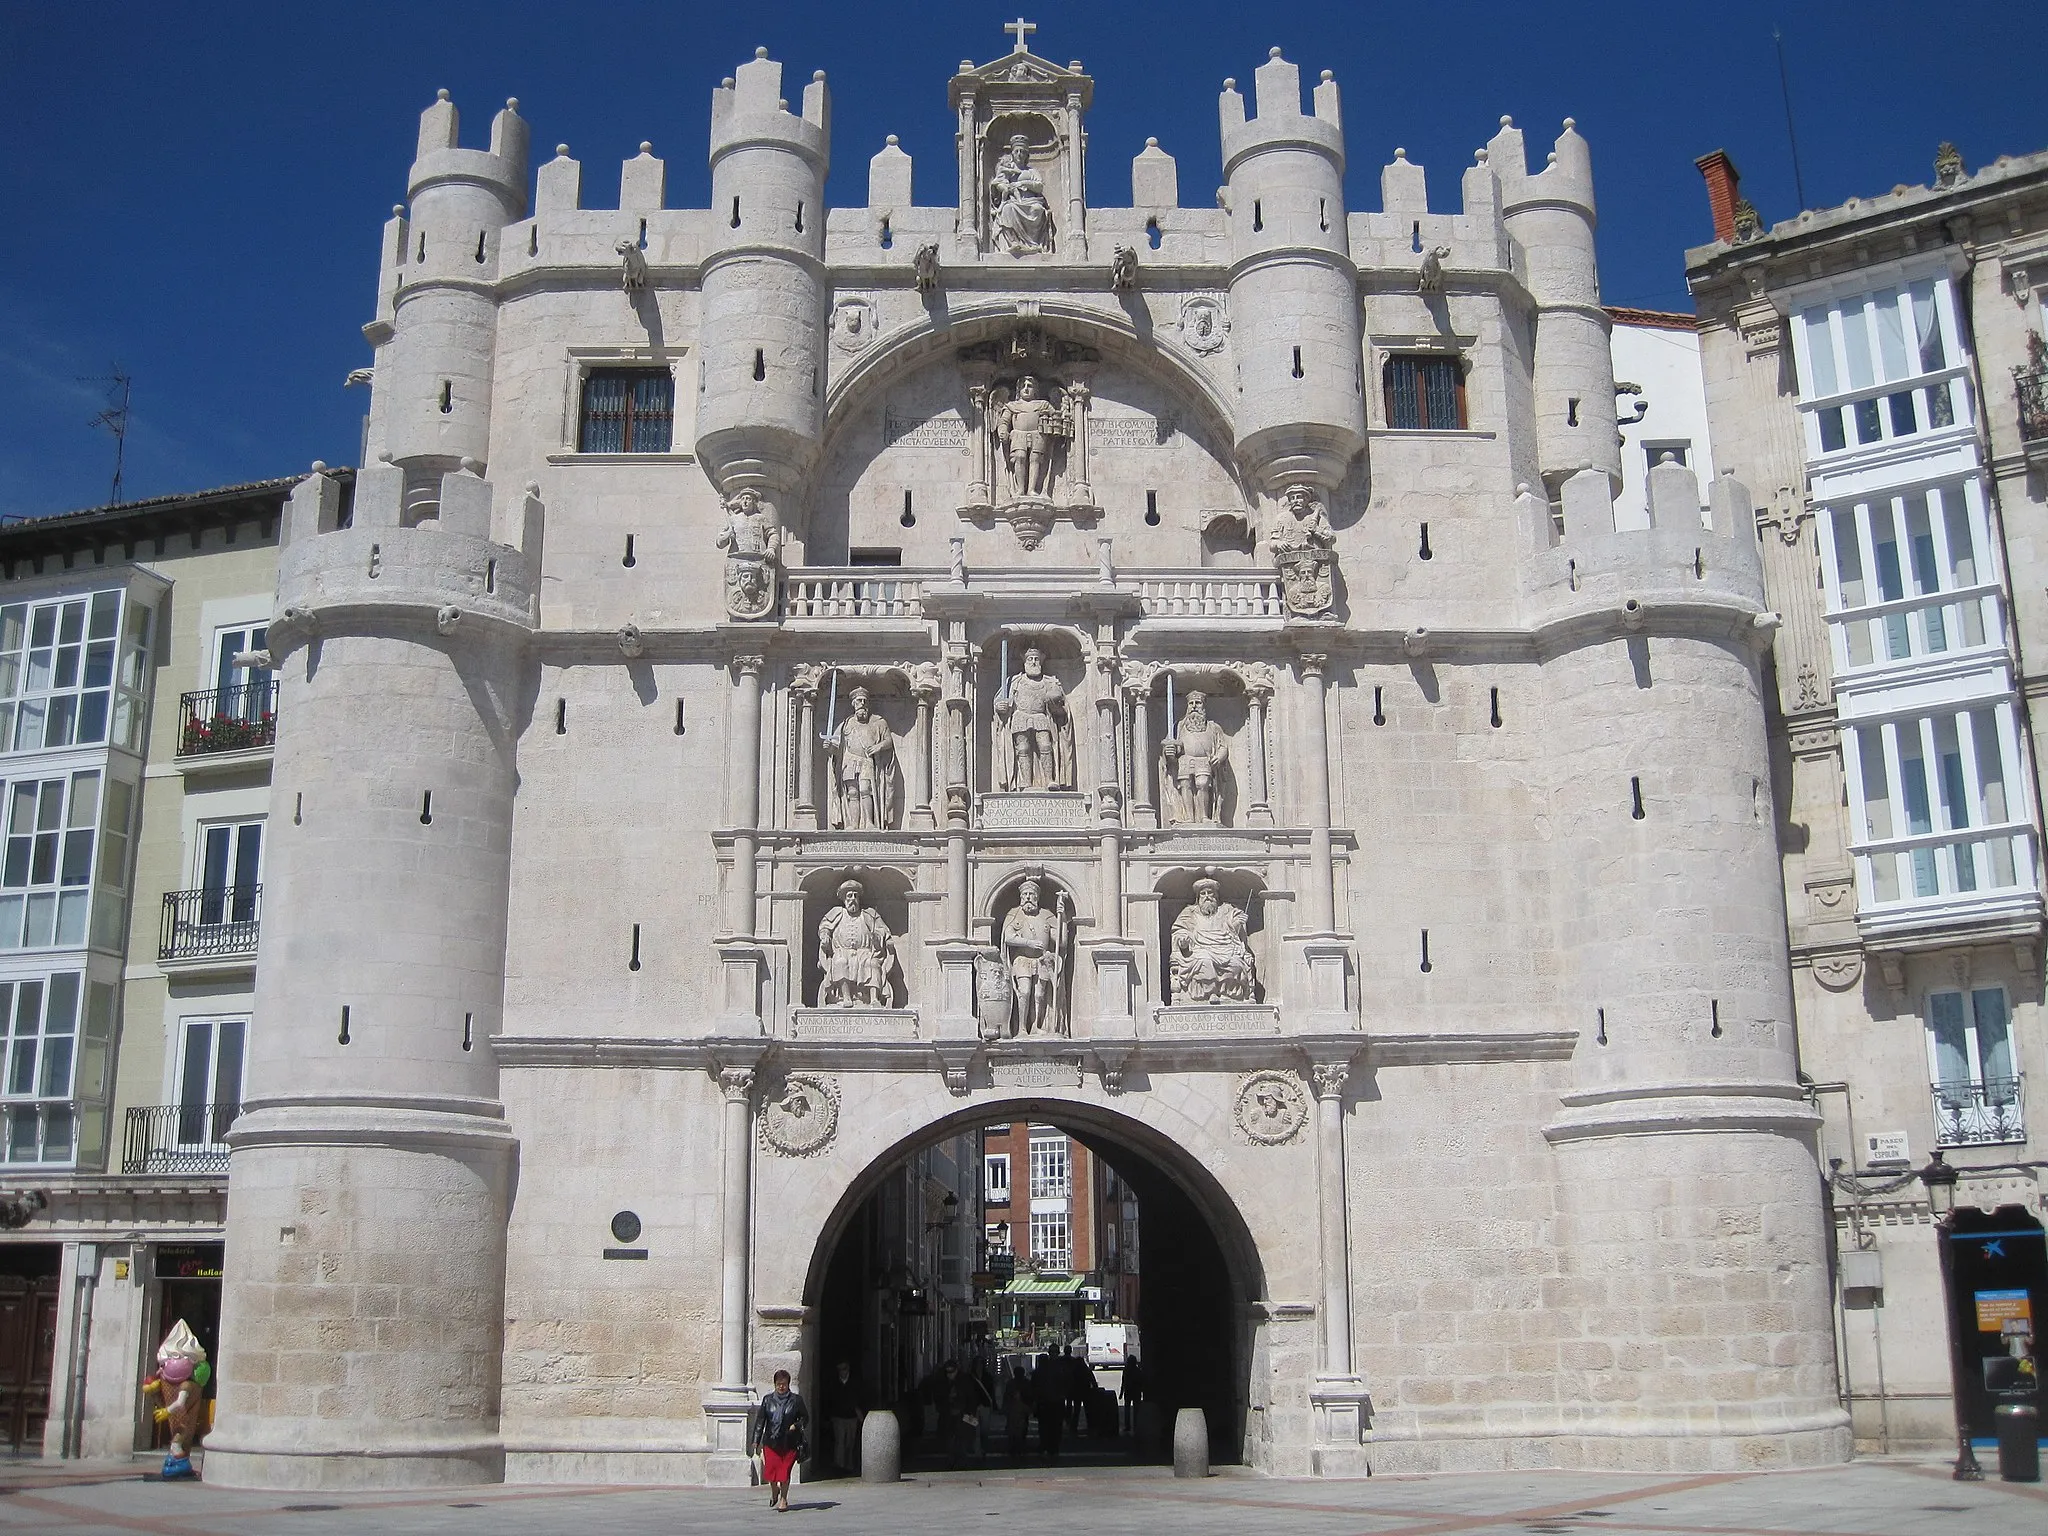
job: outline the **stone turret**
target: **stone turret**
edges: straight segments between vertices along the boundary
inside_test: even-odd
[[[407,473],[408,520],[430,512],[442,476],[468,459],[489,462],[499,242],[505,225],[525,215],[529,129],[510,100],[494,121],[488,151],[458,147],[458,111],[445,90],[422,114],[416,157],[409,178],[410,211],[395,233],[386,261],[397,258],[390,291],[390,334],[378,356],[371,453],[386,455]]]
[[[711,128],[712,240],[702,271],[701,394],[697,418],[697,451],[725,494],[752,486],[779,512],[794,511],[792,495],[813,466],[822,435],[825,347],[823,257],[826,223],[822,192],[829,161],[829,100],[822,70],[804,90],[801,116],[790,113],[781,95],[782,65],[761,51],[713,92]]]
[[[463,467],[434,488],[439,516],[405,527],[415,472],[387,463],[361,472],[350,526],[340,527],[340,487],[320,473],[299,484],[287,511],[270,645],[281,696],[252,1053],[243,1113],[233,1130],[234,1182],[224,1317],[235,1347],[223,1352],[219,1421],[208,1474],[244,1486],[292,1487],[475,1482],[503,1476],[498,1425],[506,1224],[515,1142],[501,1110],[490,1038],[500,1030],[517,738],[533,701],[525,645],[537,621],[541,506],[531,494],[519,510],[523,548],[493,541],[491,485]]]
[[[1732,1435],[1800,1432],[1817,1449],[1832,1431],[1813,1411],[1832,1391],[1828,1274],[1811,1139],[1819,1120],[1800,1089],[1760,669],[1777,617],[1768,611],[1747,491],[1726,477],[1710,488],[1712,527],[1703,526],[1693,472],[1673,462],[1650,477],[1650,526],[1616,527],[1611,487],[1603,468],[1582,468],[1562,484],[1563,534],[1553,545],[1547,499],[1525,490],[1521,515],[1534,551],[1524,566],[1525,617],[1544,652],[1555,834],[1572,880],[1559,931],[1566,936],[1567,997],[1580,1033],[1571,1086],[1544,1132],[1559,1158],[1559,1257],[1579,1303],[1601,1318],[1602,1355],[1559,1375],[1559,1393],[1591,1424],[1656,1422]],[[1605,1400],[1610,1364],[1621,1363],[1636,1383],[1624,1413]]]
[[[1234,82],[1226,82],[1220,101],[1223,162],[1230,216],[1232,336],[1238,360],[1236,438],[1238,452],[1270,494],[1296,483],[1332,489],[1366,445],[1358,293],[1343,200],[1344,147],[1337,85],[1327,71],[1314,91],[1312,114],[1302,113],[1299,70],[1276,50],[1255,75],[1256,114],[1249,118]]]
[[[1537,308],[1534,380],[1539,461],[1546,484],[1554,494],[1566,477],[1586,467],[1599,468],[1618,490],[1621,474],[1610,341],[1611,323],[1600,302],[1594,234],[1596,220],[1589,147],[1568,118],[1545,170],[1530,176],[1521,131],[1506,117],[1489,146],[1488,165],[1501,182],[1503,214],[1520,272]]]

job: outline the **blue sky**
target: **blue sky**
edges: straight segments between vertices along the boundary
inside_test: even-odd
[[[403,194],[419,110],[445,85],[464,111],[464,141],[478,144],[498,103],[517,95],[541,156],[565,140],[585,165],[586,202],[613,196],[617,164],[647,138],[669,162],[669,203],[695,207],[705,198],[708,91],[762,43],[802,78],[824,67],[834,88],[832,203],[863,202],[867,159],[891,131],[917,159],[917,201],[945,206],[954,199],[946,82],[959,60],[1004,52],[1015,6],[825,3],[438,3],[68,3],[0,1],[0,515],[41,514],[105,502],[113,443],[88,424],[103,402],[94,379],[118,363],[135,378],[124,496],[129,499],[354,461],[365,397],[341,381],[370,358],[359,327],[371,314],[380,223]],[[1929,179],[1936,141],[1954,138],[1971,165],[2048,146],[2038,39],[2011,14],[1881,0],[1716,4],[1234,4],[1029,4],[1036,52],[1093,73],[1089,183],[1096,204],[1127,202],[1129,158],[1154,134],[1179,160],[1183,202],[1203,205],[1220,177],[1215,94],[1225,75],[1245,79],[1276,43],[1309,74],[1332,68],[1344,90],[1352,206],[1377,207],[1379,168],[1399,144],[1429,169],[1433,205],[1455,207],[1458,175],[1506,112],[1530,133],[1533,160],[1567,114],[1591,140],[1600,199],[1604,294],[1611,303],[1687,309],[1682,252],[1711,234],[1694,156],[1725,146],[1767,221],[1797,212],[1771,28],[1784,29],[1807,196],[1816,207]]]

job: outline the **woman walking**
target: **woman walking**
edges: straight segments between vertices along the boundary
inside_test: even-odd
[[[773,1378],[774,1390],[762,1398],[750,1423],[749,1451],[761,1454],[764,1480],[770,1488],[770,1507],[780,1512],[789,1512],[788,1488],[795,1465],[805,1450],[810,1414],[801,1397],[792,1391],[789,1371],[777,1370]]]

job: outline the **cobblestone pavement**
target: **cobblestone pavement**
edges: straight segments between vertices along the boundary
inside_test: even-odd
[[[1175,1536],[1244,1536],[1264,1530],[1296,1536],[1781,1536],[2012,1536],[2048,1529],[2048,1496],[2039,1485],[1954,1484],[1941,1463],[1892,1460],[1810,1472],[1659,1477],[1568,1473],[1381,1478],[1352,1482],[1286,1482],[1225,1475],[1196,1485],[1154,1468],[923,1476],[888,1488],[834,1480],[794,1490],[791,1515],[772,1514],[763,1493],[697,1490],[491,1487],[438,1493],[262,1494],[144,1481],[132,1466],[18,1462],[0,1468],[0,1531],[72,1536],[180,1530],[238,1536],[413,1536],[521,1536],[530,1532],[575,1536],[692,1536],[760,1528],[851,1536],[968,1536],[975,1531],[1087,1532],[1094,1536],[1173,1531]]]

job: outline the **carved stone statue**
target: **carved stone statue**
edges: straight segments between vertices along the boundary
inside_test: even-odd
[[[1053,457],[1057,446],[1072,434],[1061,399],[1044,396],[1037,377],[1027,374],[1017,382],[1014,398],[999,390],[992,392],[990,426],[1007,474],[1009,495],[1016,499],[1049,499],[1053,480]]]
[[[852,712],[836,726],[824,743],[832,763],[831,791],[832,825],[846,829],[884,829],[893,825],[895,807],[893,790],[894,738],[888,723],[871,713],[869,691],[864,687],[855,687],[850,696]]]
[[[1195,901],[1175,918],[1171,937],[1170,972],[1175,1003],[1251,1002],[1254,996],[1255,961],[1246,939],[1248,917],[1243,910],[1221,900],[1218,881],[1204,877],[1194,884]]]
[[[1445,284],[1444,259],[1452,254],[1450,247],[1434,246],[1426,253],[1422,262],[1418,286],[1420,292],[1426,294],[1443,293]]]
[[[997,163],[989,187],[990,245],[1015,256],[1052,253],[1055,242],[1055,230],[1042,175],[1032,167],[1028,141],[1023,134],[1015,134]]]
[[[993,765],[1000,790],[1074,789],[1075,785],[1074,731],[1064,689],[1058,679],[1045,673],[1043,651],[1035,645],[1025,649],[1022,673],[1006,679],[996,701]]]
[[[846,880],[838,889],[839,905],[829,911],[819,926],[819,958],[823,973],[818,1000],[819,1006],[893,1006],[889,975],[893,935],[879,914],[864,904],[864,888],[858,880]]]
[[[1168,824],[1219,824],[1221,810],[1218,777],[1226,770],[1231,737],[1206,715],[1206,696],[1198,691],[1189,692],[1185,712],[1174,733],[1162,745],[1162,798]]]
[[[728,524],[717,536],[716,546],[727,551],[725,578],[726,600],[729,616],[738,619],[760,619],[773,611],[782,533],[764,509],[757,492],[750,487],[742,489],[727,500]]]
[[[1280,574],[1283,596],[1291,612],[1309,617],[1327,611],[1333,600],[1334,534],[1323,508],[1307,485],[1291,485],[1284,493],[1281,505],[1267,520],[1266,540],[1272,559]]]
[[[1136,289],[1138,270],[1138,255],[1133,247],[1119,243],[1114,250],[1110,266],[1111,290],[1120,293],[1130,292]]]
[[[926,243],[918,248],[913,257],[913,274],[917,291],[921,294],[930,294],[938,288],[940,274],[939,249],[937,243]]]
[[[1066,895],[1061,892],[1052,911],[1042,907],[1039,882],[1028,878],[1019,889],[1019,905],[1006,916],[1001,935],[1001,950],[1013,991],[1012,1034],[1066,1034],[1068,1030],[1061,1003],[1063,988],[1067,930]]]

